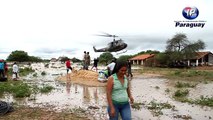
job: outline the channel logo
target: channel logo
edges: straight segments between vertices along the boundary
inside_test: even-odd
[[[189,20],[192,20],[198,17],[199,13],[199,10],[195,7],[186,7],[182,10],[182,14],[184,17],[185,18]]]
[[[204,20],[193,20],[198,17],[199,13],[199,10],[195,7],[186,7],[182,10],[182,14],[185,19],[188,19],[186,20],[178,20],[174,21],[175,23],[175,27],[178,28],[204,28],[206,21]],[[180,12],[181,14],[181,11]]]

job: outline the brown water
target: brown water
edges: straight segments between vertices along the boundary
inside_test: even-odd
[[[108,119],[107,111],[107,107],[106,94],[105,87],[90,87],[74,84],[72,84],[72,80],[65,83],[55,81],[55,77],[65,74],[66,70],[64,66],[59,64],[59,67],[54,68],[50,67],[45,69],[42,64],[37,65],[33,65],[35,70],[36,68],[39,75],[44,70],[48,75],[34,77],[30,75],[24,78],[26,83],[41,85],[50,85],[56,88],[51,93],[45,94],[38,94],[29,98],[21,99],[13,99],[13,96],[7,95],[2,99],[9,102],[17,102],[18,104],[22,104],[30,106],[48,107],[49,109],[58,110],[58,111],[66,109],[67,110],[82,110],[87,112],[79,112],[79,114],[87,116],[92,119],[97,120],[101,120]],[[140,102],[146,105],[141,105],[141,109],[139,110],[132,109],[132,116],[133,120],[159,120],[184,119],[189,118],[197,120],[206,120],[213,119],[213,108],[207,107],[202,107],[198,105],[194,105],[186,103],[183,103],[176,101],[172,98],[172,90],[174,90],[174,85],[176,81],[167,80],[162,78],[157,77],[145,76],[136,76],[130,81],[131,85],[132,93],[136,102]],[[212,97],[213,95],[213,83],[203,84],[205,83],[200,83],[194,88],[190,88],[189,98],[199,98],[201,94],[205,96]],[[175,106],[173,110],[171,109],[162,109],[163,115],[155,116],[152,111],[147,108],[147,105],[153,100],[157,102],[167,102],[171,105]],[[171,92],[168,93],[164,91],[170,88]]]

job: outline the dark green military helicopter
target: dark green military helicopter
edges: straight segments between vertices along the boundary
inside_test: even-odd
[[[98,49],[95,48],[95,46],[93,46],[94,51],[97,52],[117,52],[123,50],[127,47],[127,44],[125,43],[124,42],[122,39],[117,39],[117,40],[115,39],[119,37],[117,35],[113,35],[106,33],[104,33],[100,35],[96,35],[99,36],[108,37],[112,37],[113,39],[113,41],[108,43],[106,47]],[[123,53],[127,51],[123,51],[122,53]]]

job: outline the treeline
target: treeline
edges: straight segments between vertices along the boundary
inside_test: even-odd
[[[7,58],[6,61],[10,61],[25,62],[48,62],[51,60],[45,59],[41,59],[40,57],[30,56],[29,56],[27,52],[20,50],[15,50],[17,51],[13,51]],[[61,57],[60,57],[59,61],[64,62],[68,59],[71,59],[73,63],[74,62],[80,62],[82,61],[74,57],[73,59],[72,57],[72,59],[65,56]]]
[[[29,56],[27,52],[19,50],[15,50],[17,51],[14,51],[10,54],[6,60],[9,61],[25,62],[41,62],[46,60],[42,60],[40,57],[30,56]]]

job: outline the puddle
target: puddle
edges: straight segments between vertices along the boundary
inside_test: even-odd
[[[89,87],[76,84],[73,84],[71,79],[64,83],[63,82],[55,81],[55,77],[66,74],[66,69],[64,64],[59,63],[49,64],[47,68],[44,64],[37,63],[39,64],[32,64],[32,68],[36,70],[37,76],[33,78],[33,74],[27,76],[23,78],[25,82],[31,84],[42,85],[46,85],[53,86],[55,89],[51,93],[45,94],[38,94],[34,96],[35,100],[29,100],[32,98],[19,99],[15,99],[11,96],[7,95],[2,99],[9,102],[16,102],[19,104],[31,106],[46,106],[52,109],[59,111],[65,109],[82,109],[85,111],[85,115],[90,116],[91,119],[95,119],[99,120],[108,118],[106,109],[107,105],[106,95],[106,91],[105,87]],[[213,118],[213,109],[209,107],[202,107],[198,105],[194,105],[186,103],[183,103],[176,101],[172,98],[170,93],[165,92],[166,89],[173,89],[174,87],[175,81],[171,81],[164,79],[155,77],[139,76],[135,76],[131,81],[131,85],[132,93],[136,102],[140,102],[146,104],[139,110],[132,109],[132,114],[133,120],[146,120],[150,119],[155,120],[163,119],[161,120],[182,119],[187,118],[187,116],[192,119],[200,119],[204,120]],[[190,89],[189,98],[198,98],[202,95],[212,97],[213,95],[213,83],[204,84],[200,83],[194,88]],[[153,113],[145,107],[153,100],[157,102],[161,102],[165,103],[167,102],[173,106],[175,106],[175,110],[167,109],[162,109],[163,115],[155,116],[154,117]],[[46,75],[42,76],[41,72],[45,71]],[[75,68],[78,69],[78,65],[74,65]]]

